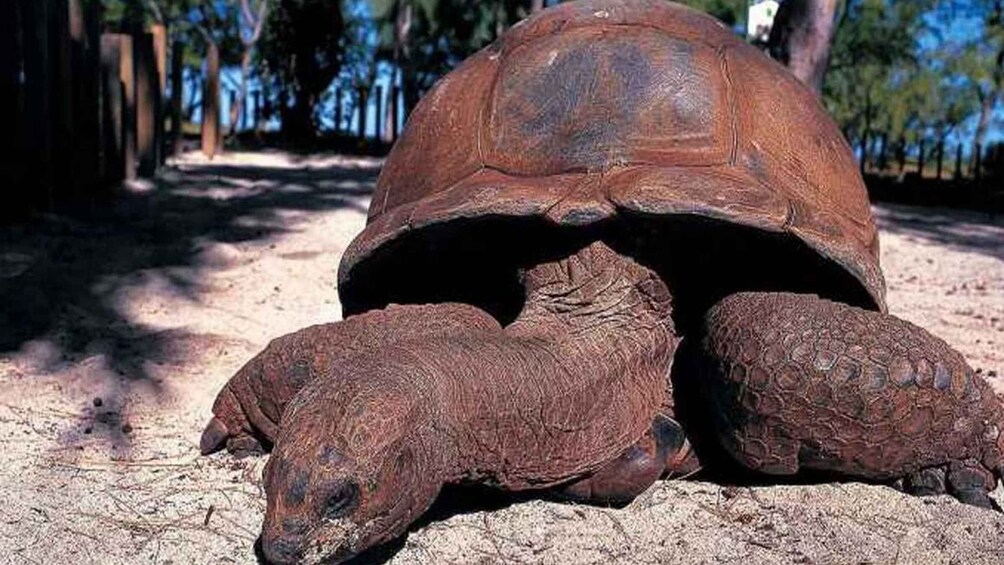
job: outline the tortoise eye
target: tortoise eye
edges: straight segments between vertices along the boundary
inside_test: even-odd
[[[346,482],[341,484],[331,492],[325,500],[323,511],[323,517],[327,519],[334,519],[343,517],[355,510],[358,505],[359,497],[359,490],[357,485],[353,482]]]

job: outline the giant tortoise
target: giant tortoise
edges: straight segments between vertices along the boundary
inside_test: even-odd
[[[268,501],[261,544],[267,558],[277,563],[339,561],[398,536],[423,513],[447,483],[480,483],[508,490],[546,489],[579,500],[607,503],[629,500],[664,474],[728,464],[769,476],[821,472],[876,482],[897,482],[913,494],[948,492],[965,502],[985,506],[1001,472],[1001,405],[987,386],[945,342],[886,313],[876,227],[855,161],[840,132],[811,93],[784,70],[715,20],[689,8],[658,0],[582,0],[548,9],[515,27],[440,81],[417,106],[378,179],[366,228],[344,253],[338,287],[347,320],[279,339],[237,374],[221,394],[202,440],[202,451],[274,449],[264,477]]]

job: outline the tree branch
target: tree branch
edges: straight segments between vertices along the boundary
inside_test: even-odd
[[[155,0],[146,0],[146,4],[150,13],[159,24],[164,24],[165,22],[163,12],[160,7]]]

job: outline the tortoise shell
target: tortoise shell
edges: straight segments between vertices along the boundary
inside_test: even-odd
[[[533,218],[553,227],[584,229],[618,218],[677,218],[696,216],[797,239],[846,278],[839,285],[856,287],[859,305],[884,311],[884,283],[879,266],[877,232],[862,178],[842,134],[815,97],[788,72],[710,16],[663,0],[588,0],[558,5],[522,22],[439,81],[418,105],[383,167],[369,211],[367,226],[346,251],[340,269],[340,291],[347,314],[397,299],[390,290],[381,300],[371,290],[411,284],[410,280],[375,282],[390,271],[366,266],[382,254],[401,260],[399,241],[411,238],[463,237],[471,225],[490,218]],[[422,261],[407,278],[419,277]]]

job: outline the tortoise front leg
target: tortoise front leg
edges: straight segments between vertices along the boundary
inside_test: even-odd
[[[201,436],[200,447],[202,454],[209,454],[226,447],[229,452],[239,457],[264,453],[269,450],[277,435],[286,406],[301,389],[316,378],[326,379],[330,386],[339,386],[340,375],[338,368],[344,361],[361,352],[378,350],[391,344],[437,336],[447,336],[497,328],[496,321],[481,316],[481,312],[469,305],[448,303],[440,305],[391,305],[384,309],[369,312],[338,322],[312,326],[275,339],[261,352],[243,366],[228,382],[218,395],[213,408],[213,416]]]
[[[1001,471],[1004,418],[1001,404],[986,382],[974,374],[961,355],[925,330],[891,316],[824,300],[815,296],[780,293],[740,293],[725,298],[706,314],[698,344],[698,387],[710,402],[715,431],[724,449],[745,467],[769,474],[791,475],[803,468],[828,471],[868,480],[883,481],[905,478],[904,487],[918,494],[948,492],[964,502],[986,507],[992,505],[986,493],[993,489]]]

